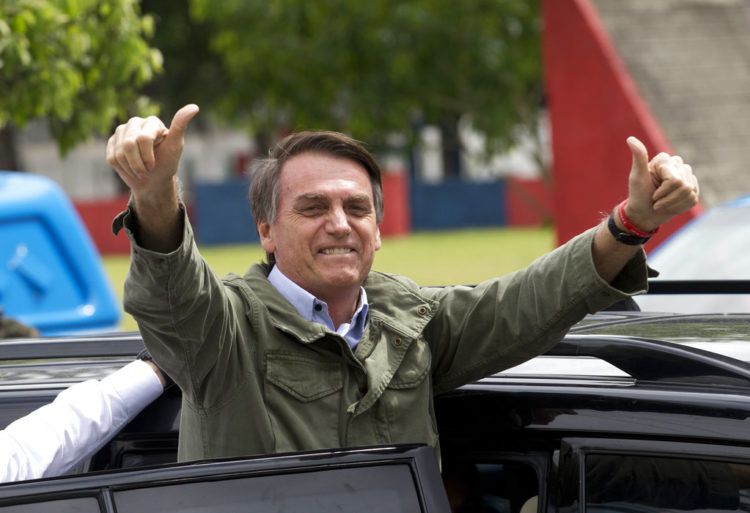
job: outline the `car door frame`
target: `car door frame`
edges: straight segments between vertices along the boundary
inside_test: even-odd
[[[13,511],[9,506],[28,504],[39,504],[50,501],[92,497],[98,501],[99,511],[105,513],[115,513],[115,494],[119,491],[169,486],[176,484],[212,482],[247,478],[289,475],[307,472],[323,472],[346,469],[392,466],[402,469],[406,465],[410,470],[417,498],[423,513],[448,513],[450,509],[433,449],[424,445],[397,445],[364,448],[309,452],[226,460],[219,460],[168,465],[146,468],[100,472],[57,478],[0,484],[0,512]]]
[[[691,441],[574,437],[564,437],[561,441],[559,455],[553,458],[553,478],[556,482],[551,488],[555,491],[551,495],[551,503],[541,511],[558,510],[571,504],[561,504],[562,494],[575,490],[576,510],[584,513],[587,495],[586,464],[586,456],[600,454],[663,457],[717,461],[736,462],[750,465],[750,446],[726,445]]]

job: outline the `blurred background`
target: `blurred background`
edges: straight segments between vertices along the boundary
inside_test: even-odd
[[[472,282],[484,275],[446,275],[462,259],[491,276],[512,270],[594,224],[625,196],[630,156],[624,141],[631,134],[642,139],[651,152],[680,153],[701,178],[703,205],[673,221],[648,243],[650,251],[707,207],[750,193],[750,32],[750,2],[743,0],[367,0],[160,1],[154,0],[19,0],[0,2],[0,169],[45,175],[61,186],[79,213],[119,292],[127,263],[127,240],[111,235],[110,221],[128,201],[122,184],[103,159],[106,139],[118,124],[133,116],[159,115],[166,122],[185,103],[198,103],[202,111],[190,129],[180,172],[198,241],[224,271],[227,245],[254,244],[257,238],[246,197],[252,163],[278,138],[296,130],[325,128],[347,132],[364,141],[383,163],[386,212],[382,232],[394,250],[414,239],[432,256],[446,255],[445,266],[419,280],[432,283]],[[524,254],[507,268],[492,265],[499,257],[476,240],[532,229],[538,236],[528,253],[519,249],[526,243],[503,239],[496,251]],[[403,260],[420,261],[409,247],[380,269],[411,274]],[[243,273],[255,246],[242,246],[237,262],[230,257],[225,270]],[[16,250],[0,245],[0,260]]]

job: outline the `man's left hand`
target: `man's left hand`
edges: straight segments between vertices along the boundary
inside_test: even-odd
[[[685,163],[680,156],[674,156],[661,152],[649,161],[647,149],[641,141],[631,136],[626,140],[633,156],[631,171],[629,177],[629,196],[625,211],[626,216],[642,231],[651,231],[675,216],[685,212],[697,204],[699,193],[699,185],[690,165]]]

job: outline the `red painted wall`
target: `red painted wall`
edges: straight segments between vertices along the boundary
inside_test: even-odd
[[[505,199],[507,211],[507,225],[512,226],[536,226],[551,223],[553,219],[552,189],[542,179],[523,179],[510,177],[506,181],[506,194]]]
[[[386,172],[382,174],[382,179],[384,202],[384,218],[381,224],[380,229],[381,235],[385,237],[392,236],[400,236],[410,233],[411,227],[410,201],[408,180],[408,176],[406,172],[391,173]]]
[[[558,243],[562,243],[596,223],[627,195],[627,180],[632,156],[624,140],[633,134],[643,141],[652,156],[662,151],[673,153],[672,147],[645,103],[615,50],[590,0],[543,0],[543,48],[545,77],[552,131],[554,191],[553,198]],[[654,247],[675,230],[700,212],[701,208],[697,207],[663,226],[647,247]]]
[[[123,230],[115,237],[112,232],[112,222],[115,216],[126,208],[128,200],[128,194],[123,196],[106,200],[97,200],[75,201],[74,205],[88,230],[91,237],[100,254],[129,254],[129,243]]]

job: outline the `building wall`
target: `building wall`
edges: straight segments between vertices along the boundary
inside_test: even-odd
[[[543,38],[544,68],[552,130],[554,193],[554,210],[557,240],[562,243],[595,224],[618,203],[627,196],[627,186],[632,156],[625,142],[628,136],[635,135],[653,152],[673,150],[660,124],[644,100],[637,85],[628,72],[613,44],[591,0],[545,0],[543,4],[544,30]],[[701,210],[699,206],[665,224],[651,240],[647,248],[653,248]]]
[[[40,125],[36,125],[23,132],[18,142],[24,171],[42,174],[56,181],[73,200],[102,200],[118,196],[125,192],[118,177],[105,161],[106,138],[95,138],[78,146],[63,158],[60,154],[55,144]],[[193,182],[219,182],[240,177],[243,171],[239,168],[255,150],[254,141],[243,132],[213,128],[204,130],[191,129],[188,133],[179,175],[187,192],[191,190]]]
[[[702,200],[707,207],[750,192],[750,173],[747,168],[750,157],[750,0],[593,0],[602,21],[625,66],[675,151],[690,161],[701,181]]]

